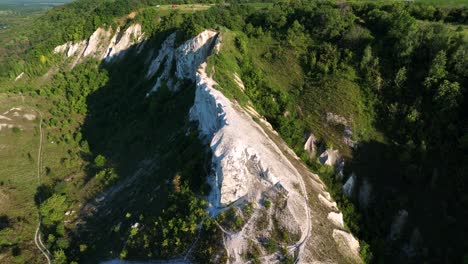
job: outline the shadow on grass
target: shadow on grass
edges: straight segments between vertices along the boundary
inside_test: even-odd
[[[101,170],[92,165],[86,167],[87,181],[83,189],[92,192],[91,198],[83,205],[79,214],[81,220],[71,235],[72,242],[67,252],[68,260],[77,260],[81,263],[95,263],[106,258],[117,258],[124,247],[132,225],[138,222],[143,225],[149,221],[153,221],[171,204],[167,204],[168,197],[173,191],[173,180],[176,175],[180,176],[181,181],[188,184],[191,190],[198,195],[206,195],[209,190],[205,182],[211,158],[211,151],[199,140],[196,124],[190,122],[188,118],[189,109],[193,104],[195,93],[195,85],[190,82],[184,83],[178,92],[170,92],[164,86],[155,94],[147,98],[146,94],[154,84],[156,76],[148,81],[145,77],[149,58],[157,49],[167,33],[156,36],[147,43],[145,48],[138,56],[135,48],[131,49],[126,56],[111,63],[101,65],[102,69],[108,72],[109,82],[87,97],[87,115],[82,128],[83,137],[89,144],[91,153],[103,155],[107,161],[105,167],[112,168],[118,179],[107,187],[101,187],[104,183],[96,180],[97,174]]]

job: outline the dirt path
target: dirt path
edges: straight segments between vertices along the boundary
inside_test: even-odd
[[[42,159],[43,137],[44,137],[43,133],[42,126],[43,117],[41,112],[35,109],[33,110],[38,113],[39,119],[39,143],[37,159],[37,176],[38,186],[40,186],[41,182],[41,177]],[[44,244],[41,237],[41,217],[38,211],[38,224],[35,233],[34,237],[34,241],[36,246],[46,258],[48,264],[51,264],[51,255],[47,248]]]

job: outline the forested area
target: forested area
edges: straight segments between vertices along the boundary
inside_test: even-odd
[[[344,214],[346,225],[361,241],[363,259],[367,262],[400,262],[457,263],[466,260],[468,245],[463,236],[467,233],[468,183],[468,107],[467,103],[468,65],[467,8],[398,3],[394,4],[358,2],[336,4],[331,2],[301,1],[283,1],[262,10],[229,1],[230,5],[216,5],[206,11],[189,14],[175,12],[160,18],[156,9],[143,7],[167,3],[167,1],[103,1],[84,0],[50,10],[17,42],[14,38],[0,57],[0,78],[9,79],[24,71],[31,76],[41,76],[62,59],[51,53],[54,47],[65,42],[86,39],[99,26],[115,26],[125,24],[119,19],[142,7],[133,22],[141,22],[151,44],[158,48],[169,32],[177,30],[179,43],[206,28],[215,28],[224,33],[224,52],[208,61],[216,66],[215,78],[225,94],[245,105],[251,101],[303,160],[322,177]],[[146,100],[142,99],[155,80],[144,80],[145,56],[151,53],[147,50],[138,56],[130,56],[112,65],[89,60],[71,70],[63,69],[54,74],[50,83],[40,87],[30,84],[15,84],[10,90],[43,97],[52,102],[45,125],[53,132],[48,139],[68,146],[70,156],[61,162],[66,168],[79,167],[86,172],[84,176],[65,184],[62,177],[53,177],[37,191],[43,203],[39,205],[48,245],[58,263],[89,261],[108,256],[124,258],[164,258],[183,255],[197,238],[198,243],[193,252],[194,260],[200,262],[218,262],[226,256],[219,244],[221,234],[213,219],[207,217],[205,196],[210,191],[205,180],[210,155],[198,137],[195,126],[187,121],[187,113],[193,103],[194,85],[188,82],[175,95],[164,88]],[[332,170],[310,159],[303,149],[305,133],[315,133],[324,147],[338,148],[347,158],[346,173],[355,172],[361,182],[365,179],[371,182],[377,194],[368,207],[361,206],[356,198],[348,199],[342,193],[342,182]],[[75,228],[64,224],[64,213],[80,201],[91,201],[100,193],[131,178],[131,170],[148,156],[164,165],[156,168],[128,191],[136,198],[115,197],[108,204],[114,210],[103,215],[86,215],[84,224]],[[329,110],[351,120],[358,147],[351,149],[340,141],[343,132],[325,124],[324,116]],[[408,227],[399,238],[389,239],[389,229],[396,213],[402,209],[408,210],[410,217]],[[419,234],[418,247],[408,254],[402,254],[415,229]],[[245,94],[239,91],[230,74],[236,70],[245,84]],[[176,3],[215,3],[219,1],[172,1]],[[155,190],[163,197],[159,200],[150,199]],[[135,223],[146,226],[141,231]]]

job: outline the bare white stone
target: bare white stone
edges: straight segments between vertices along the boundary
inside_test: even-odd
[[[343,214],[340,212],[338,213],[334,212],[330,212],[327,217],[332,223],[341,228],[344,228]]]
[[[353,258],[359,259],[360,247],[359,241],[351,234],[341,230],[335,229],[333,231],[333,237],[338,246],[345,250],[345,252],[348,252],[350,256],[355,257]]]
[[[315,145],[317,140],[316,140],[315,136],[311,133],[310,133],[304,146],[304,150],[308,152],[310,157],[315,157],[316,153],[316,147]]]

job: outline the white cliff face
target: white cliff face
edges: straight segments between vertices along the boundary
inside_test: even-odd
[[[81,56],[83,52],[86,48],[86,41],[81,41],[77,43],[72,43],[70,42],[68,46],[69,46],[67,53],[67,57],[71,57],[75,55],[77,55]]]
[[[333,231],[333,237],[336,242],[337,242],[338,246],[342,248],[345,252],[347,252],[349,256],[355,259],[359,259],[360,247],[359,241],[355,238],[351,234],[341,230],[336,229],[334,230]]]
[[[196,73],[199,65],[203,63],[211,52],[213,47],[212,46],[214,40],[218,33],[214,31],[210,30],[205,30],[196,37],[186,42],[179,47],[177,49],[175,54],[177,63],[177,69],[176,74],[177,78],[182,79],[189,79],[195,82],[196,78]]]
[[[131,47],[136,44],[141,43],[144,39],[144,34],[141,30],[141,25],[137,24],[133,24],[124,32],[121,34],[119,27],[115,32],[110,28],[105,29],[103,28],[99,28],[92,34],[88,40],[84,40],[76,43],[68,42],[54,48],[54,53],[59,54],[64,53],[68,57],[75,57],[71,65],[73,67],[84,58],[91,57],[101,60],[111,61],[111,60],[116,58],[123,54]]]
[[[107,46],[109,42],[112,37],[112,29],[110,28],[106,30],[102,28],[98,28],[91,36],[88,41],[88,43],[86,49],[83,54],[83,57],[87,57],[90,56],[101,59],[103,57],[107,50]]]
[[[308,152],[310,157],[312,158],[315,157],[316,153],[316,148],[315,143],[316,145],[316,140],[315,136],[311,133],[310,134],[308,137],[304,146],[304,150]]]
[[[338,150],[328,149],[321,154],[318,159],[320,163],[326,165],[334,167],[335,166],[340,162],[341,158]]]
[[[252,118],[248,113],[239,106],[233,103],[220,92],[213,87],[217,84],[207,76],[205,70],[206,64],[202,64],[196,76],[197,80],[197,85],[194,105],[190,111],[190,118],[199,122],[199,131],[209,140],[213,155],[212,164],[214,172],[210,179],[210,183],[212,187],[212,192],[209,197],[211,214],[215,214],[229,204],[244,200],[259,204],[263,192],[276,188],[287,193],[287,205],[285,209],[289,216],[283,223],[296,227],[301,233],[301,243],[308,239],[310,232],[310,217],[307,201],[295,185],[301,186],[302,179],[298,172],[264,131]],[[232,256],[236,262],[242,262],[242,251],[238,248],[247,248],[249,237],[245,234],[238,234],[226,240],[228,255]],[[302,243],[296,247],[301,248]],[[249,226],[243,229],[249,230]]]
[[[338,213],[334,212],[330,212],[327,217],[330,221],[338,227],[343,228],[344,228],[343,214],[340,212]]]
[[[171,34],[163,43],[158,55],[153,59],[147,73],[146,77],[151,78],[163,66],[163,71],[158,78],[155,84],[147,96],[157,91],[161,86],[163,82],[169,83],[168,88],[173,91],[178,89],[180,82],[177,80],[173,80],[170,76],[170,71],[174,62],[176,63],[176,70],[175,77],[180,80],[185,79],[196,80],[196,73],[199,67],[211,53],[213,42],[217,36],[217,32],[210,30],[205,30],[193,39],[187,41],[177,48],[174,47],[175,43],[176,33]]]
[[[58,46],[54,48],[53,53],[55,54],[60,53],[64,53],[68,50],[69,46],[69,43],[65,43],[63,44]]]
[[[105,57],[106,61],[109,61],[116,57],[117,57],[124,53],[127,49],[136,44],[141,42],[144,38],[144,34],[141,30],[141,24],[134,24],[127,28],[120,38],[115,40],[115,44],[111,42],[111,44],[108,49],[108,52]]]
[[[221,206],[226,205],[239,199],[254,189],[256,185],[260,183],[270,185],[278,183],[280,175],[291,175],[298,174],[290,166],[286,160],[282,160],[281,155],[277,153],[272,143],[257,124],[243,111],[238,106],[234,106],[222,93],[214,89],[215,82],[204,73],[205,64],[197,74],[197,87],[194,105],[190,112],[191,119],[199,121],[199,130],[210,139],[213,152],[213,160],[216,170],[216,185],[221,190],[217,201],[213,201],[215,206]]]

